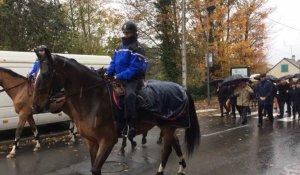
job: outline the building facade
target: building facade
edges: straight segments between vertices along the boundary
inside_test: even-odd
[[[300,73],[300,60],[298,61],[296,61],[293,57],[292,59],[286,58],[283,59],[267,72],[267,74],[272,75],[279,78],[286,75],[291,75],[295,74]]]

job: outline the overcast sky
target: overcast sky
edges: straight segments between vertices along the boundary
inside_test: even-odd
[[[284,57],[290,58],[293,53],[296,57],[296,59],[300,59],[300,0],[269,0],[266,6],[274,8],[273,13],[269,15],[268,20],[266,18],[267,26],[272,28],[268,30],[269,36],[268,43],[267,58],[269,63],[274,65]]]

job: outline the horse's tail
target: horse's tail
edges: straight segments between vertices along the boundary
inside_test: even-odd
[[[191,156],[196,148],[199,146],[200,140],[200,128],[195,108],[194,101],[191,96],[191,95],[187,93],[189,102],[189,109],[190,123],[190,127],[185,130],[185,143],[188,157],[189,156]]]

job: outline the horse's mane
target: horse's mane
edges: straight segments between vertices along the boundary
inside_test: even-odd
[[[25,77],[9,69],[5,69],[7,68],[0,67],[0,72],[4,72],[12,76],[13,77],[17,78],[26,79]]]
[[[59,64],[65,64],[70,66],[74,68],[80,72],[81,74],[85,74],[87,76],[91,78],[94,78],[98,80],[99,81],[103,80],[100,76],[89,68],[84,65],[83,65],[79,63],[74,59],[72,58],[68,58],[58,55],[53,55],[55,61],[59,62]]]

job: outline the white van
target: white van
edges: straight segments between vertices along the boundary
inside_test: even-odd
[[[4,51],[0,51],[0,66],[5,68],[10,69],[24,76],[28,74],[32,67],[36,58],[35,52],[20,52]],[[16,128],[18,121],[18,116],[15,112],[14,107],[12,101],[6,93],[5,91],[0,94],[0,130],[5,130],[12,129]],[[65,54],[57,54],[68,58],[72,58],[76,60],[80,63],[89,67],[93,67],[96,69],[103,67],[107,68],[111,60],[110,56],[89,55]],[[52,123],[61,122],[69,120],[70,118],[63,113],[55,114],[46,113],[34,115],[34,118],[37,125],[47,124]],[[28,126],[28,124],[25,125]]]

